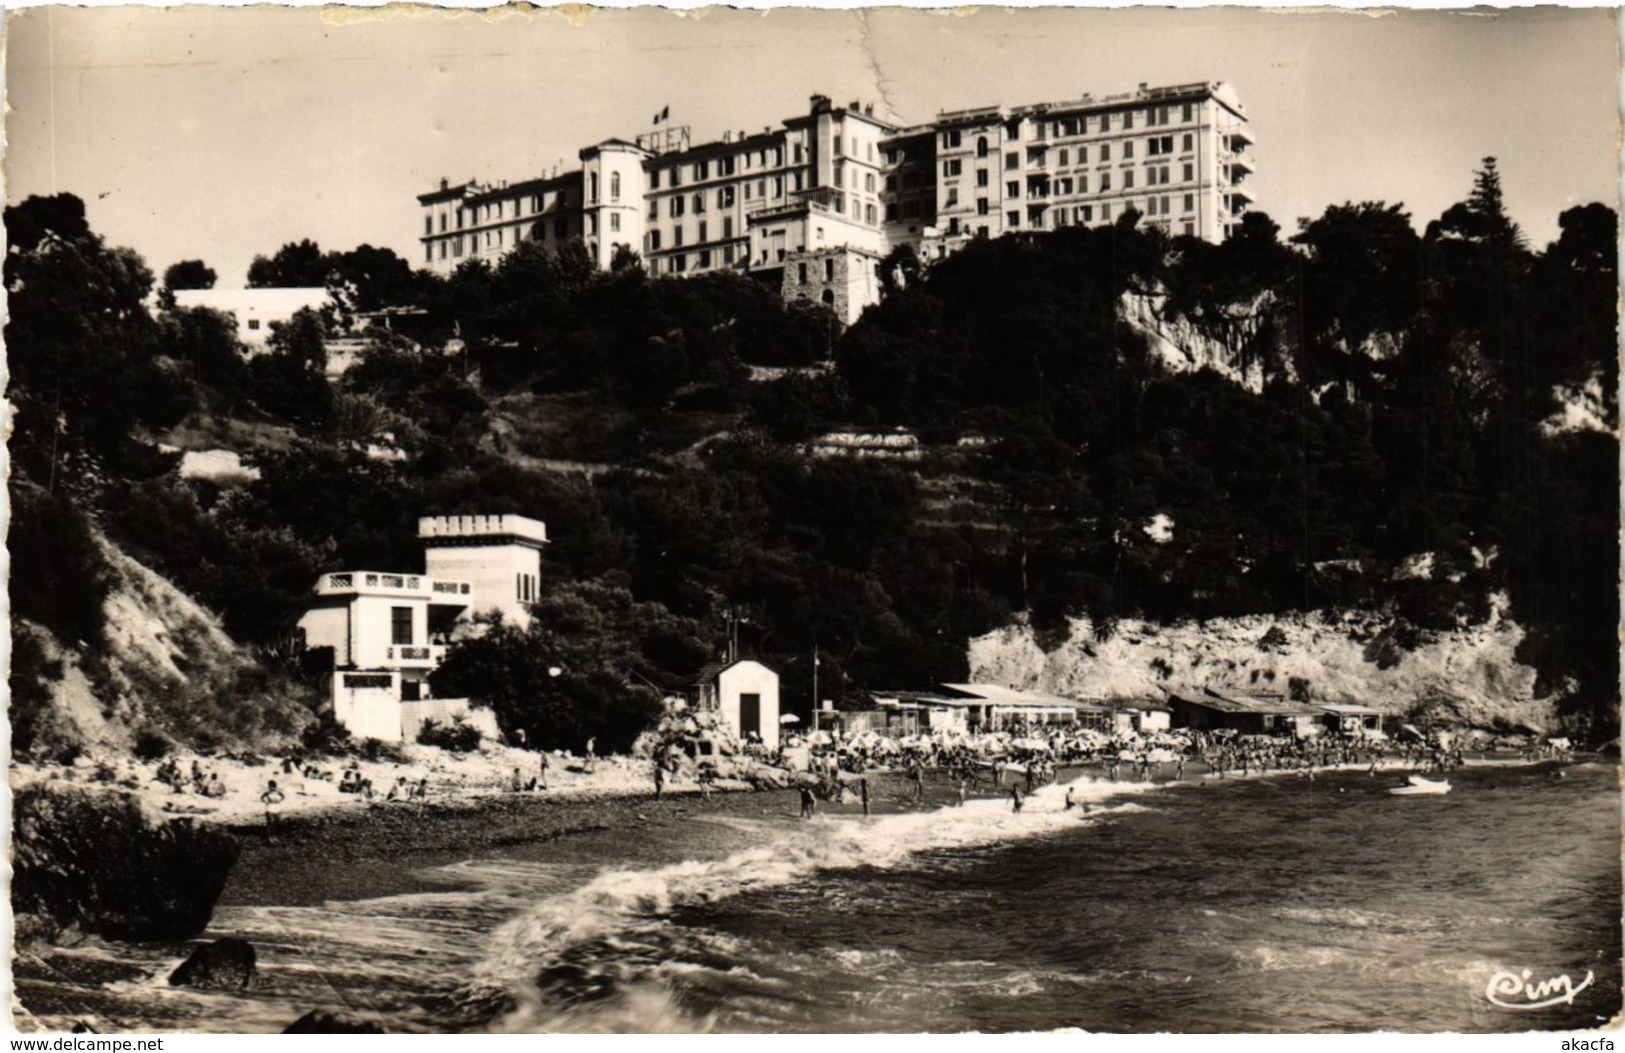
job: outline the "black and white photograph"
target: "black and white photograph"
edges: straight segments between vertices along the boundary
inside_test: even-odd
[[[1618,9],[438,7],[31,5],[4,14],[10,1031],[28,1036],[648,1034],[1215,1035],[1541,1034],[1531,1049],[1598,1048],[1622,1011],[1619,334],[1620,22]]]

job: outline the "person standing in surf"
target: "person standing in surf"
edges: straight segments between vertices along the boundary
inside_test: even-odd
[[[1012,809],[1013,813],[1018,814],[1021,812],[1024,804],[1025,795],[1020,784],[1014,784],[1011,791]]]
[[[268,842],[274,841],[285,796],[279,788],[276,780],[269,780],[267,790],[260,796],[265,808],[266,828],[266,838]]]
[[[654,800],[659,803],[663,798],[666,770],[663,764],[658,758],[653,765],[654,795]]]
[[[869,785],[866,777],[859,779],[859,791],[863,815],[867,818],[870,814],[870,794]]]
[[[816,807],[815,799],[811,789],[802,785],[799,789],[800,809],[800,816],[803,820],[814,818]]]

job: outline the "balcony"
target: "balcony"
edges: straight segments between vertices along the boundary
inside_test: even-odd
[[[328,573],[318,579],[315,591],[318,596],[377,594],[423,599],[438,603],[454,603],[465,606],[472,592],[472,585],[468,582],[430,578],[422,575],[359,571]]]
[[[1237,151],[1243,150],[1247,145],[1254,144],[1256,141],[1248,128],[1242,124],[1227,129],[1223,132],[1226,142],[1230,149]]]
[[[1239,180],[1240,177],[1253,172],[1254,169],[1249,160],[1244,157],[1238,155],[1229,159],[1229,165],[1233,174],[1234,179]]]
[[[387,665],[410,666],[438,666],[444,659],[447,649],[445,645],[414,646],[410,645],[390,645],[386,651],[385,659]]]

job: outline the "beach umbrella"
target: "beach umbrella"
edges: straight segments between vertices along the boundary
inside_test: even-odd
[[[800,723],[800,718],[794,714],[784,714],[779,719],[780,725],[793,725]]]

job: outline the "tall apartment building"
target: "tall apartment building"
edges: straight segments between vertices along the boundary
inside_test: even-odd
[[[1227,84],[1202,82],[1052,103],[941,112],[931,124],[903,129],[873,116],[873,106],[834,106],[826,96],[812,96],[809,112],[757,133],[731,132],[712,142],[692,146],[686,129],[667,127],[629,142],[615,138],[582,149],[580,170],[518,183],[448,185],[422,196],[424,266],[446,274],[468,258],[496,259],[526,239],[554,246],[579,237],[598,266],[607,270],[620,246],[639,252],[653,275],[681,275],[728,269],[747,272],[778,288],[785,299],[825,303],[847,324],[879,298],[878,262],[905,243],[928,259],[942,258],[975,237],[1111,223],[1131,208],[1169,233],[1222,241],[1252,202],[1243,184],[1252,169],[1246,111]]]

